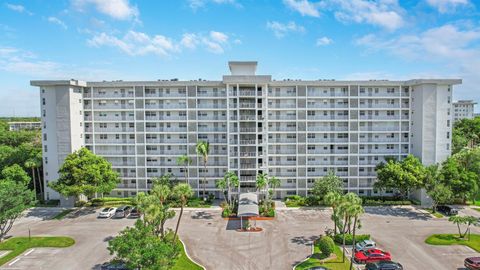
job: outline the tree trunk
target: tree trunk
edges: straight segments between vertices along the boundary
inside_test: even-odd
[[[352,246],[352,257],[350,263],[350,270],[352,270],[353,267],[354,253],[356,241],[355,237],[356,229],[357,217],[356,215],[354,219],[353,230],[352,237],[353,241]]]
[[[343,232],[342,249],[342,262],[345,262],[345,236],[346,232],[347,220],[348,216],[345,216],[345,218]]]
[[[179,227],[181,219],[183,214],[184,206],[183,201],[181,205],[181,210],[179,216],[176,226],[175,232],[173,240],[174,245],[176,241],[176,240]]]
[[[35,200],[37,200],[37,188],[36,184],[35,169],[34,167],[31,168],[32,172],[33,184],[35,196]]]
[[[461,224],[457,223],[458,233],[459,231],[459,237],[462,238],[461,229],[460,230],[460,225]]]
[[[188,184],[188,166],[185,166],[185,183]]]
[[[334,237],[337,233],[337,218],[335,214],[336,209],[334,207],[333,209],[333,213],[332,215],[334,223]]]
[[[40,195],[41,193],[44,199],[44,190],[43,183],[40,172],[40,168],[38,167],[36,167],[36,169],[38,177],[38,179],[37,177],[39,185],[40,193]]]
[[[204,174],[203,188],[203,192],[204,202],[206,199],[206,175]],[[204,172],[205,174],[206,172],[206,161],[204,158]]]

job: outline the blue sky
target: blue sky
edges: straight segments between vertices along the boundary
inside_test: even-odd
[[[75,0],[51,1],[31,0],[27,1],[9,0],[0,3],[0,80],[2,84],[0,91],[0,116],[22,116],[39,115],[38,90],[28,85],[31,79],[133,80],[180,79],[203,79],[220,80],[222,75],[228,73],[227,62],[231,60],[255,60],[259,62],[258,74],[272,74],[275,79],[291,78],[306,79],[403,79],[443,77],[464,79],[464,84],[455,88],[455,99],[480,99],[480,1],[476,0],[279,0],[160,0],[156,1],[124,0]]]

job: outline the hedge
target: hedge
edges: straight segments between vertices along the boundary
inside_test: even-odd
[[[361,234],[355,236],[356,241],[354,242],[359,242],[364,240],[368,240],[370,239],[370,235],[368,234]],[[348,245],[352,245],[353,243],[353,236],[350,234],[346,234],[345,237],[345,244]],[[343,234],[336,234],[334,237],[334,241],[339,244],[342,244],[343,242]]]

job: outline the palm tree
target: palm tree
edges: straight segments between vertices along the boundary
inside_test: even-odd
[[[353,238],[352,249],[352,257],[350,261],[350,270],[352,270],[353,266],[354,252],[356,242],[355,235],[356,235],[357,221],[359,221],[359,216],[364,213],[364,210],[361,204],[362,203],[358,204],[358,200],[357,203],[353,204],[349,209],[350,215],[353,216],[354,220],[353,225],[352,240]]]
[[[209,149],[209,142],[202,141],[198,141],[196,146],[196,150],[197,154],[202,156],[203,157],[204,171],[203,191],[203,195],[204,201],[206,198],[206,165],[208,161]]]
[[[331,206],[333,211],[332,217],[331,217],[334,223],[334,235],[338,234],[337,233],[337,223],[338,207],[341,202],[342,198],[342,196],[338,193],[334,192],[330,192],[326,194],[324,198],[324,203],[327,205]]]
[[[338,207],[341,217],[342,215],[344,220],[343,224],[343,228],[342,232],[343,236],[342,246],[343,252],[342,260],[344,263],[345,259],[345,235],[347,232],[347,228],[349,232],[350,230],[351,220],[353,216],[355,213],[354,208],[355,210],[355,205],[361,205],[361,201],[362,202],[360,197],[354,193],[346,193],[342,198],[341,202]]]
[[[189,197],[193,196],[193,191],[189,184],[185,183],[183,183],[176,185],[173,189],[173,195],[180,200],[181,208],[175,231],[174,236],[173,242],[175,243],[180,223],[183,213],[184,208],[186,205]]]
[[[192,161],[192,159],[186,154],[179,157],[178,157],[176,161],[179,166],[184,166],[185,174],[185,183],[188,183],[188,166],[191,165]]]
[[[269,178],[268,179],[268,185],[272,188],[273,192],[273,194],[275,194],[276,188],[280,187],[281,183],[280,179],[276,178],[278,177],[273,176]]]
[[[264,192],[265,189],[268,189],[268,175],[264,173],[262,173],[257,175],[256,182],[257,191],[262,192]],[[266,205],[266,203],[268,200],[268,194],[265,194],[264,204]]]
[[[224,197],[225,203],[228,203],[227,195],[225,193],[228,183],[227,185],[227,180],[225,177],[220,179],[216,181],[216,187],[221,190],[221,194],[222,193]]]
[[[35,195],[35,199],[37,199],[37,189],[36,185],[35,168],[37,167],[37,163],[33,159],[29,159],[25,162],[24,166],[31,169],[33,184]]]
[[[238,187],[239,185],[239,179],[236,173],[232,171],[227,171],[224,177],[225,183],[226,181],[227,195],[227,202],[232,205],[231,192],[232,187]]]

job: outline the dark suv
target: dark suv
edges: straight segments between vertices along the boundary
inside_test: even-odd
[[[439,205],[438,207],[437,205],[437,210],[444,213],[445,214],[449,216],[453,215],[457,215],[458,214],[458,210],[455,208],[451,206],[447,205]]]
[[[380,262],[368,263],[366,265],[365,270],[403,270],[403,266],[399,263],[391,261],[378,261]]]

